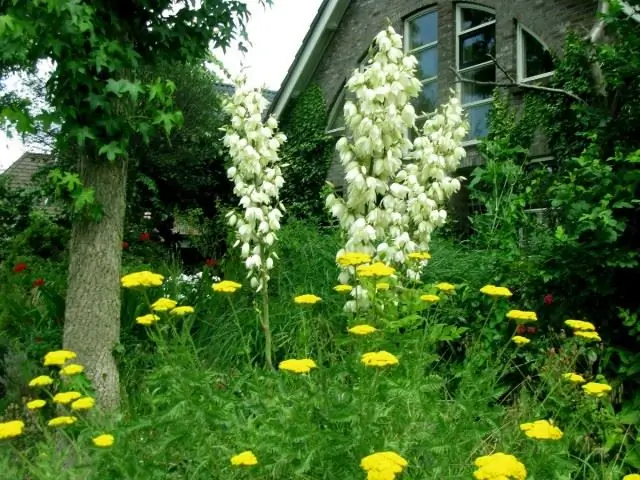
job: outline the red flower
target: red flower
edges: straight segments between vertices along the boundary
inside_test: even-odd
[[[26,263],[19,263],[14,266],[13,271],[15,273],[20,273],[24,271],[28,268]]]
[[[552,295],[550,294],[548,294],[544,296],[544,304],[546,305],[550,305],[553,303],[554,299]]]
[[[122,249],[128,249],[129,247],[129,243],[125,241],[123,241],[122,244]]]
[[[36,288],[44,286],[45,282],[46,281],[42,278],[37,278],[37,279],[33,281],[32,286],[34,288]]]
[[[537,333],[536,332],[536,327],[534,326],[531,326],[527,327],[527,332],[533,334]]]
[[[150,234],[147,232],[142,232],[139,237],[139,240],[142,242],[150,240]]]
[[[218,265],[218,261],[216,259],[208,258],[205,261],[206,266],[209,267],[215,267]]]
[[[517,330],[516,328],[517,333],[521,335],[525,333],[527,329],[525,325],[518,325]]]

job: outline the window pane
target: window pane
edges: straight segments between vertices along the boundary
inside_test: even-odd
[[[525,78],[534,76],[553,71],[554,67],[552,57],[549,51],[545,49],[543,45],[527,32],[523,30],[523,52],[525,60],[525,70],[523,73]]]
[[[488,54],[495,56],[496,41],[495,36],[495,25],[491,25],[467,34],[460,35],[459,40],[460,69],[472,66],[481,63],[486,62],[490,60]]]
[[[410,49],[413,49],[423,45],[437,41],[437,12],[430,12],[411,21],[409,25],[410,43]]]
[[[430,113],[434,111],[436,107],[437,97],[437,81],[433,81],[423,85],[422,90],[418,98],[414,99],[413,104],[417,114],[420,115],[424,113]]]
[[[438,69],[438,51],[437,47],[431,47],[415,54],[418,61],[417,71],[417,75],[420,80],[436,76]]]
[[[327,130],[332,130],[345,127],[344,112],[344,106],[346,102],[345,94],[341,94],[341,98],[339,98],[336,105],[334,110],[332,112],[332,116],[329,123]]]
[[[466,108],[465,110],[467,113],[470,126],[470,130],[466,140],[486,137],[488,133],[488,115],[492,106],[490,103],[480,105]]]
[[[494,14],[482,10],[474,9],[462,9],[462,25],[460,26],[460,30],[463,31],[488,22],[494,20],[495,18]]]
[[[481,85],[463,82],[462,85],[462,103],[466,104],[490,98],[495,87],[491,85]],[[488,66],[466,71],[460,74],[462,77],[476,81],[483,82],[495,82],[496,72],[494,65],[490,65]]]

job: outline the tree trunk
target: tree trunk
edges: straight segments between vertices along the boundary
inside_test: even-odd
[[[84,186],[94,188],[96,201],[102,206],[104,215],[99,222],[81,218],[75,221],[72,228],[63,342],[65,348],[77,353],[79,362],[83,364],[96,392],[96,400],[99,407],[105,410],[118,409],[120,398],[119,377],[113,351],[119,339],[120,332],[121,294],[120,290],[121,250],[126,202],[126,163],[121,160],[115,162],[85,157],[80,161],[80,175]]]

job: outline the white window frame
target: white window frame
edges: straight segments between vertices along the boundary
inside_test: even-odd
[[[461,69],[459,68],[460,62],[460,44],[459,39],[460,35],[484,28],[490,25],[497,25],[496,20],[496,12],[494,9],[480,5],[467,3],[460,3],[456,5],[455,26],[455,52],[456,70],[459,75],[464,76],[465,72],[494,64],[492,60]],[[493,20],[462,31],[462,9],[467,9],[484,11],[493,15]],[[458,82],[456,92],[463,108],[467,107],[471,107],[488,104],[492,104],[493,98],[486,99],[465,104],[462,101],[462,82]],[[480,139],[474,138],[463,142],[463,146],[471,146],[480,143]],[[497,27],[496,29],[496,43],[497,41]]]
[[[525,32],[536,40],[544,49],[549,50],[546,44],[540,38],[540,37],[524,26],[518,21],[516,32],[517,69],[517,79],[519,83],[533,82],[539,80],[552,76],[555,72],[554,70],[529,77],[524,76],[526,68],[525,47],[524,34]]]
[[[421,89],[425,85],[429,83],[437,82],[439,76],[440,62],[439,40],[438,21],[436,24],[436,40],[412,49],[410,47],[410,28],[411,22],[423,16],[430,14],[435,13],[439,22],[439,20],[437,7],[432,7],[422,10],[405,19],[404,24],[404,53],[408,55],[414,55],[428,49],[435,48],[438,56],[438,68],[435,76],[420,79]],[[435,114],[435,110],[434,112],[425,112],[421,114],[416,113],[416,122],[424,120]],[[436,95],[436,105],[437,107],[438,99]]]

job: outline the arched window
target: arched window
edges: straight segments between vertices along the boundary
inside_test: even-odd
[[[520,24],[518,22],[517,29],[517,64],[518,81],[523,82],[532,81],[552,75],[554,68],[552,55],[547,47],[537,36]]]
[[[491,56],[495,57],[496,47],[496,26],[495,13],[488,8],[470,4],[459,4],[456,8],[456,65],[458,73],[463,77],[481,82],[496,82],[496,68]],[[460,102],[467,113],[470,124],[470,130],[467,140],[472,140],[486,136],[488,132],[488,114],[491,109],[493,86],[461,82],[459,86]]]

